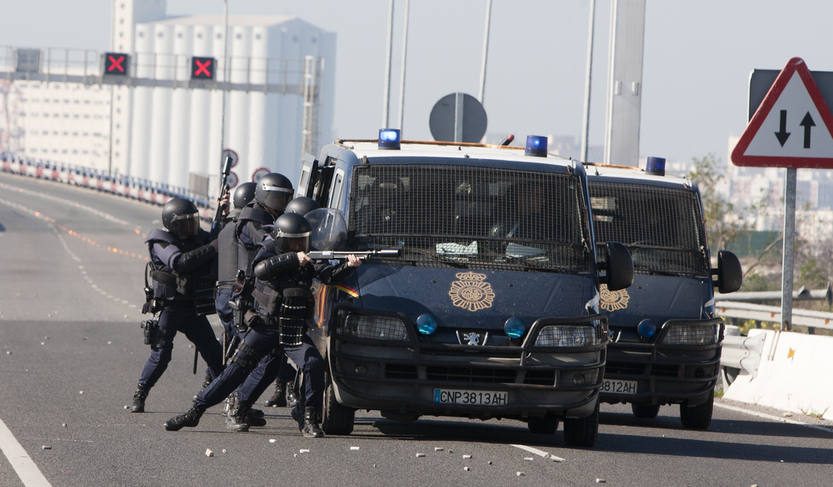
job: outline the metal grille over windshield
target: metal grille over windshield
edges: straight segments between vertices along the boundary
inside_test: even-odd
[[[620,242],[628,246],[632,254],[635,271],[645,273],[655,272],[705,276],[709,274],[709,265],[706,259],[705,235],[696,192],[686,189],[677,189],[640,184],[594,181],[591,177],[589,186],[597,241],[600,245],[611,240]]]
[[[568,173],[538,172],[459,165],[380,164],[355,167],[351,187],[349,229],[359,245],[368,247],[391,246],[402,247],[402,254],[395,258],[421,265],[444,265],[553,270],[578,272],[590,269],[592,256],[587,246],[587,212],[578,178]]]

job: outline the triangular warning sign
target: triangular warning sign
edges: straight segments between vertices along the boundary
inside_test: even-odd
[[[789,60],[772,85],[740,138],[731,155],[732,162],[738,166],[768,166],[800,168],[833,168],[833,115],[824,100],[807,66],[801,58],[796,57]]]

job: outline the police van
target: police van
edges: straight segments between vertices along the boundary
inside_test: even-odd
[[[712,268],[700,195],[697,186],[683,178],[665,176],[665,159],[650,157],[645,171],[633,167],[586,164],[597,245],[602,250],[607,240],[614,240],[625,244],[631,252],[635,273],[633,286],[615,292],[602,286],[600,308],[608,315],[610,331],[608,358],[601,394],[602,401],[609,403],[631,403],[634,416],[641,418],[654,418],[663,404],[679,404],[681,422],[686,428],[707,429],[711,421],[714,389],[718,376],[724,325],[714,310],[714,286],[724,293],[736,291],[741,286],[742,276],[740,263],[734,254],[725,250],[718,251],[716,269]]]
[[[606,359],[607,321],[598,308],[600,282],[610,289],[623,289],[632,282],[632,264],[625,246],[609,243],[598,261],[583,165],[546,154],[546,138],[530,137],[526,148],[459,143],[400,141],[399,130],[382,130],[378,140],[340,140],[323,148],[317,158],[304,161],[297,194],[314,198],[322,206],[337,209],[346,222],[350,250],[398,249],[395,254],[368,259],[343,284],[319,288],[312,336],[329,366],[321,426],[329,434],[350,434],[356,409],[377,410],[386,418],[410,422],[422,415],[518,419],[526,422],[532,432],[552,434],[563,419],[565,440],[570,445],[593,446],[598,428],[598,397]]]

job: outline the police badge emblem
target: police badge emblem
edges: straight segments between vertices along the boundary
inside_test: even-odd
[[[609,291],[606,284],[602,284],[600,288],[600,306],[603,310],[611,312],[628,308],[630,298],[626,289],[614,291]]]
[[[473,312],[492,307],[495,294],[490,284],[484,280],[488,277],[484,274],[470,272],[461,272],[454,275],[458,280],[452,282],[448,294],[451,299],[454,306]]]

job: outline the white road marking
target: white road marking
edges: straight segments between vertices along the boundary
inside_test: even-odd
[[[51,485],[25,450],[20,444],[8,428],[4,422],[0,419],[0,448],[24,485],[26,487],[51,487]]]
[[[736,412],[771,420],[777,422],[781,422],[803,426],[833,434],[833,429],[823,426],[810,424],[795,420],[788,419],[786,418],[750,410],[739,407],[714,402],[714,406]]]
[[[512,444],[513,447],[529,452],[547,459],[551,459],[557,461],[565,461],[565,459],[536,448],[524,445],[516,444]]]
[[[65,250],[70,256],[73,260],[77,262],[81,262],[81,259],[75,254],[71,251],[60,233],[55,227],[54,225],[50,225],[50,227],[62,245]]]

